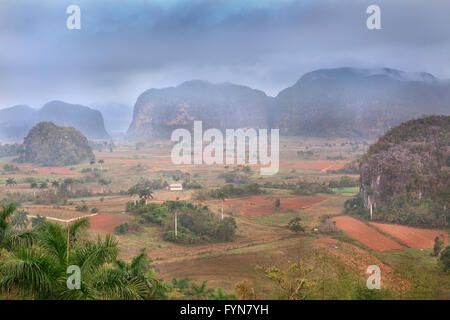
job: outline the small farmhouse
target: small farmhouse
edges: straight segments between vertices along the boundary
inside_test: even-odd
[[[182,184],[170,184],[167,188],[167,190],[172,191],[182,191],[183,189],[183,188]]]

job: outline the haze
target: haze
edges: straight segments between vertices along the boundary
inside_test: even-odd
[[[134,104],[138,95],[148,88],[174,86],[189,79],[201,79],[213,82],[234,82],[263,90],[270,95],[276,95],[278,91],[293,84],[305,73],[316,69],[343,66],[366,67],[389,67],[412,72],[425,71],[439,78],[450,78],[450,2],[446,0],[376,0],[382,11],[382,30],[367,30],[366,25],[366,8],[375,1],[333,0],[299,1],[287,0],[218,0],[110,1],[102,0],[66,1],[0,0],[0,109],[22,103],[38,108],[50,100],[57,99],[88,105],[106,102]],[[81,7],[81,30],[67,30],[66,25],[66,9],[71,3]]]

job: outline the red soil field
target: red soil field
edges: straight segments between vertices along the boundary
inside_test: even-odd
[[[41,175],[47,175],[52,173],[57,174],[69,174],[73,173],[69,168],[65,167],[33,167],[29,165],[19,165],[18,167],[22,169],[36,170]]]
[[[97,231],[109,232],[113,232],[116,226],[126,222],[130,222],[132,218],[124,215],[110,214],[98,214],[100,215],[93,216],[88,218],[90,223],[90,228]]]
[[[445,232],[437,230],[423,229],[416,228],[405,226],[387,224],[377,223],[369,223],[384,232],[396,238],[409,247],[416,248],[428,248],[434,246],[434,240],[437,235],[442,239],[442,234],[447,243],[449,241],[449,237]]]
[[[225,205],[229,210],[238,212],[247,216],[260,216],[280,212],[284,212],[289,209],[296,210],[304,209],[312,205],[325,199],[324,197],[299,196],[297,197],[276,197],[264,195],[255,196],[244,198],[232,199],[228,199],[225,201]],[[274,208],[274,204],[275,198],[280,198],[281,207],[277,209]],[[221,203],[216,201],[215,201],[217,203]]]
[[[389,238],[388,238],[373,228],[370,227],[358,220],[348,216],[339,216],[331,219],[336,222],[336,226],[345,232],[351,237],[370,248],[377,251],[387,251],[391,250],[402,249],[403,247],[402,245]]]
[[[143,162],[146,159],[126,159],[125,157],[113,156],[106,156],[101,158],[105,161],[105,164],[110,163],[122,163],[126,164],[127,163],[131,163],[131,164]]]

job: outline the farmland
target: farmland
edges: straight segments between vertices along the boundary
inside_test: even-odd
[[[0,199],[7,201],[18,201],[29,215],[53,218],[64,221],[89,216],[90,226],[87,234],[92,240],[111,232],[118,241],[121,259],[128,260],[144,251],[153,261],[159,276],[165,280],[188,277],[195,282],[208,281],[208,286],[221,288],[227,292],[233,292],[235,284],[246,279],[254,286],[259,298],[277,299],[281,297],[275,286],[256,267],[263,265],[288,266],[293,260],[311,256],[316,272],[314,276],[319,283],[323,277],[327,278],[327,293],[314,288],[308,298],[347,299],[355,298],[355,283],[365,283],[367,266],[375,264],[381,267],[389,297],[438,298],[450,298],[449,290],[435,290],[431,287],[436,281],[449,284],[448,276],[433,267],[438,261],[430,255],[436,234],[445,234],[448,242],[448,230],[419,230],[407,227],[368,222],[343,214],[344,203],[358,192],[358,187],[333,188],[327,193],[301,194],[297,181],[320,185],[339,180],[343,176],[358,180],[356,173],[340,173],[340,169],[363,154],[370,142],[339,139],[331,140],[316,138],[282,137],[280,143],[280,171],[274,176],[260,176],[258,166],[252,165],[245,169],[236,165],[174,165],[170,158],[171,144],[164,142],[143,145],[119,144],[112,150],[94,150],[96,159],[104,162],[86,163],[65,167],[40,167],[29,163],[17,165],[18,170],[13,172],[0,171]],[[143,179],[162,181],[170,184],[188,179],[201,185],[201,189],[185,189],[181,191],[169,191],[163,188],[153,190],[152,198],[147,199],[148,205],[161,204],[165,201],[185,201],[207,206],[210,211],[219,216],[222,208],[222,200],[214,198],[199,199],[199,192],[212,190],[228,184],[223,177],[224,173],[245,181],[234,183],[237,187],[254,183],[262,186],[262,194],[227,197],[223,200],[224,215],[235,220],[237,227],[233,241],[185,244],[168,241],[164,238],[164,228],[154,223],[138,223],[139,215],[127,211],[127,204],[138,198],[126,192]],[[66,183],[71,188],[71,195],[62,203],[52,200],[50,195],[56,193],[58,184]],[[404,265],[413,260],[431,270],[427,281]],[[317,231],[328,217],[336,222],[337,232],[326,234]],[[297,232],[289,229],[289,221],[299,218],[304,231]],[[114,230],[123,223],[131,226],[127,232],[118,233]],[[12,158],[0,158],[0,167],[14,163]],[[6,186],[6,180],[15,178],[16,184]],[[416,281],[424,287],[422,291],[415,289]],[[325,270],[321,259],[327,259]],[[271,182],[270,187],[263,187],[266,182]]]

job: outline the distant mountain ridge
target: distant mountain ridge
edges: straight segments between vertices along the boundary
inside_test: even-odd
[[[283,90],[275,97],[269,97],[262,91],[239,85],[229,83],[215,84],[198,80],[185,82],[176,87],[147,90],[138,97],[134,109],[133,120],[126,135],[131,139],[168,139],[172,130],[182,127],[191,128],[194,120],[202,120],[205,127],[224,129],[252,127],[257,128],[279,128],[282,135],[297,135],[327,137],[377,137],[383,134],[391,127],[426,114],[450,114],[450,83],[439,80],[429,73],[410,73],[388,68],[367,69],[349,68],[320,69],[306,74],[292,86]]]
[[[75,104],[71,104],[56,100],[48,103],[39,109],[35,109],[28,106],[20,105],[0,110],[0,139],[10,141],[19,141],[23,139],[34,125],[40,122],[46,121],[50,121],[60,126],[73,127],[82,132],[88,139],[94,139],[109,140],[110,136],[105,129],[104,122],[102,114],[98,111],[85,106]]]
[[[390,128],[404,121],[416,118],[426,114],[450,114],[450,85],[440,82],[432,75],[425,73],[417,73],[413,74],[391,69],[369,69],[339,68],[319,70],[304,75],[295,85],[280,92],[275,99],[279,116],[277,120],[281,134],[290,135],[339,136],[357,137],[355,136],[374,137],[382,135]]]
[[[128,137],[136,139],[146,138],[161,139],[168,139],[172,131],[178,128],[192,128],[193,120],[202,120],[204,129],[209,128],[226,128],[261,127],[266,128],[270,126],[271,119],[269,115],[273,98],[269,97],[262,91],[239,85],[229,83],[215,84],[204,81],[195,80],[182,83],[176,87],[160,89],[151,89],[146,91],[139,96],[135,105],[132,123],[128,131]],[[241,112],[244,107],[246,112]]]

